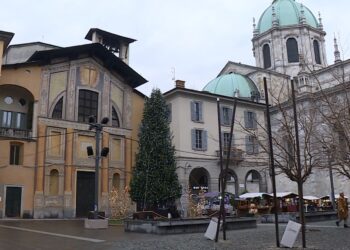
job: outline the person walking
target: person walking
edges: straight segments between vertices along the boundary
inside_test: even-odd
[[[336,221],[336,225],[339,226],[339,224],[343,219],[344,223],[344,228],[348,228],[347,222],[348,214],[348,207],[347,200],[344,196],[344,194],[345,193],[341,192],[339,197],[338,200],[338,221]]]

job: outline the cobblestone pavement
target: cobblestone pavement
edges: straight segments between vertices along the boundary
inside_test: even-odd
[[[83,221],[78,220],[0,220],[0,250],[57,250],[76,250],[74,249],[85,250],[93,249],[100,250],[125,249],[144,250],[153,250],[178,249],[184,250],[189,249],[193,250],[214,249],[276,249],[275,229],[274,224],[259,224],[256,229],[248,229],[231,231],[227,231],[227,241],[222,241],[222,233],[220,233],[220,239],[218,243],[205,238],[203,233],[192,234],[164,235],[159,236],[157,235],[130,233],[125,233],[122,226],[111,226],[107,229],[99,230],[92,230],[84,229]],[[335,221],[327,221],[307,224],[306,237],[308,249],[323,249],[327,250],[336,249],[350,249],[350,229],[346,229],[342,227],[336,227]],[[300,233],[293,249],[301,249],[301,236]],[[280,224],[280,240],[284,231],[286,224]]]

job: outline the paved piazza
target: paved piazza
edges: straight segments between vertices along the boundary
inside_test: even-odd
[[[220,240],[218,243],[206,239],[203,234],[186,234],[162,236],[146,234],[129,233],[125,233],[122,226],[111,226],[107,229],[101,230],[92,230],[84,229],[83,221],[79,220],[0,220],[0,250],[43,250],[47,249],[52,250],[72,250],[77,249],[84,250],[95,249],[93,250],[128,249],[132,249],[136,250],[145,249],[192,249],[264,249],[276,249],[275,244],[274,224],[258,224],[257,229],[250,229],[231,231],[227,231],[227,241]],[[327,221],[307,224],[307,249],[350,249],[350,229],[339,228],[335,226],[335,221]],[[294,250],[301,246],[301,235],[299,235]],[[280,229],[281,237],[286,225],[286,224],[281,224]],[[222,240],[222,233],[220,237]]]

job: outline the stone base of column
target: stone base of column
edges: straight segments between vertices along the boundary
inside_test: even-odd
[[[45,217],[45,202],[43,192],[35,192],[34,197],[34,209],[33,218],[36,219],[41,219]]]
[[[66,218],[74,218],[75,216],[75,209],[73,207],[73,200],[72,192],[65,192],[64,195],[64,202],[63,217]]]
[[[105,212],[105,216],[108,217],[109,215],[109,194],[105,192],[101,195],[100,207],[99,211],[101,211]]]

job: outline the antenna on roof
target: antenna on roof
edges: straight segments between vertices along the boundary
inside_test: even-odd
[[[172,75],[172,79],[174,82],[176,78],[175,71],[175,67],[172,67],[171,70]]]

